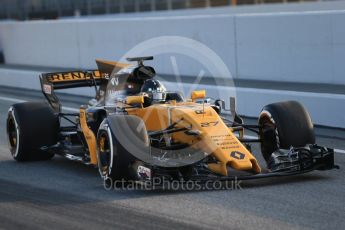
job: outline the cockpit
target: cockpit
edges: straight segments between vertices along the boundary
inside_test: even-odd
[[[108,106],[114,105],[118,101],[124,100],[128,96],[143,95],[145,100],[144,106],[148,106],[152,104],[160,103],[164,103],[168,101],[175,100],[179,102],[184,100],[182,95],[180,93],[172,92],[167,91],[165,87],[159,80],[153,79],[155,77],[156,73],[153,67],[149,66],[143,65],[143,60],[152,60],[154,57],[141,57],[137,58],[128,58],[127,61],[137,61],[139,65],[133,66],[129,66],[122,68],[119,70],[114,69],[110,75],[105,91],[105,105]]]

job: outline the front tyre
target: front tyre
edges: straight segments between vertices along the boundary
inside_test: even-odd
[[[113,187],[116,182],[123,180],[127,180],[129,175],[128,171],[130,163],[127,158],[128,153],[122,149],[118,139],[113,133],[106,118],[100,126],[97,136],[97,159],[99,172],[104,181],[105,185],[108,187]]]
[[[136,147],[142,150],[148,148],[149,144],[148,135],[143,120],[138,117],[130,115],[112,115],[103,121],[99,128],[97,136],[97,152],[99,173],[106,183],[111,181],[114,183],[120,181],[120,183],[133,179],[132,164],[138,159],[133,153],[131,148],[128,148],[128,144]],[[136,128],[141,127],[139,131]]]
[[[315,136],[311,119],[307,110],[299,102],[293,101],[287,101],[285,102],[280,102],[267,105],[261,111],[258,122],[261,127],[260,131],[261,147],[261,151],[267,163],[270,159],[272,153],[278,149],[288,149],[291,147],[303,147],[309,144],[315,144]]]

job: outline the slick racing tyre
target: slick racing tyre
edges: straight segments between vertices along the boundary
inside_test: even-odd
[[[15,104],[9,109],[7,121],[7,136],[11,154],[15,160],[20,161],[47,160],[52,158],[55,155],[41,150],[41,147],[53,145],[57,143],[57,139],[59,128],[59,120],[52,109],[47,103],[41,102],[27,102],[23,103]]]
[[[280,102],[267,105],[261,111],[258,122],[260,127],[261,151],[266,162],[269,161],[271,154],[278,149],[288,149],[291,147],[302,147],[308,144],[315,144],[315,136],[311,119],[306,109],[299,103],[295,101],[287,101],[285,102]]]
[[[130,115],[112,115],[103,121],[99,129],[97,136],[97,152],[99,173],[104,180],[109,180],[113,183],[122,180],[130,180],[132,174],[130,169],[132,164],[137,160],[125,146],[127,144],[122,141],[127,139],[131,145],[135,145],[142,149],[148,148],[149,144],[149,138],[143,120],[138,117]],[[143,127],[138,131],[138,127]]]

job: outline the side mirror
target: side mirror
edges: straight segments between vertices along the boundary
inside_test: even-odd
[[[141,106],[144,102],[144,96],[127,96],[126,99],[126,104],[133,105],[137,104],[141,104]]]
[[[206,91],[204,90],[196,90],[198,91],[193,91],[191,95],[192,102],[193,101],[194,101],[198,99],[202,99],[206,97]]]

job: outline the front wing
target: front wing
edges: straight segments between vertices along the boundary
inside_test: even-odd
[[[207,169],[202,162],[195,163],[193,166],[194,173],[187,178],[177,178],[182,183],[191,181],[203,183],[210,181],[222,181],[249,180],[276,177],[280,177],[289,176],[307,173],[316,170],[329,170],[338,168],[340,167],[334,164],[334,150],[316,145],[311,145],[301,148],[292,148],[288,150],[284,150],[280,149],[273,153],[271,159],[268,163],[268,168],[264,173],[255,174],[231,170],[229,172],[229,176],[224,176],[218,175]],[[145,177],[139,178],[142,182],[148,182],[157,185],[156,181],[171,181],[176,180],[176,176],[179,172],[179,168],[172,169],[150,166],[150,171],[151,177],[149,178]]]

